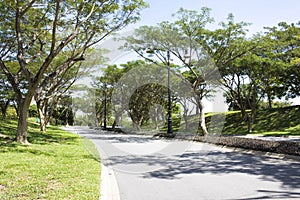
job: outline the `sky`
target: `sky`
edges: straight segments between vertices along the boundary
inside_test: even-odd
[[[182,7],[186,9],[199,11],[203,7],[207,7],[211,9],[211,17],[214,17],[215,22],[206,27],[210,29],[215,29],[221,21],[226,21],[229,13],[232,13],[236,22],[240,22],[243,21],[252,24],[247,27],[249,31],[247,36],[250,37],[259,32],[264,32],[264,27],[271,27],[276,26],[279,22],[296,23],[300,21],[300,0],[225,0],[145,0],[149,5],[149,7],[141,11],[140,20],[136,23],[130,25],[118,33],[122,36],[126,36],[132,33],[133,30],[143,25],[155,25],[163,21],[173,21],[175,18],[171,15],[175,13]],[[110,49],[114,54],[110,56],[114,64],[117,64],[126,62],[126,57],[131,57],[117,50],[121,43],[119,43],[111,40],[106,42],[103,47]]]
[[[212,27],[216,27],[220,21],[225,21],[229,13],[232,13],[235,17],[236,22],[242,21],[252,23],[249,29],[250,34],[255,34],[256,32],[263,31],[263,27],[268,26],[274,26],[283,21],[290,23],[297,23],[300,19],[300,0],[225,0],[144,0],[149,4],[150,8],[144,9],[141,13],[141,20],[135,24],[129,26],[126,30],[134,29],[142,25],[154,25],[157,23],[164,21],[173,21],[172,14],[177,12],[181,7],[186,9],[199,11],[203,7],[211,8],[211,16],[216,20]]]

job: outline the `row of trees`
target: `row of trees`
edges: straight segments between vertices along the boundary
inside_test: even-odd
[[[299,96],[300,91],[299,84],[300,66],[299,49],[300,31],[299,24],[288,24],[283,22],[274,27],[266,28],[264,33],[255,35],[251,38],[246,38],[248,22],[235,22],[233,17],[230,13],[226,22],[221,22],[220,27],[214,30],[210,30],[205,27],[213,21],[208,8],[202,8],[199,12],[181,9],[175,14],[174,22],[162,22],[154,26],[144,26],[136,29],[132,36],[125,38],[126,44],[124,48],[134,51],[153,64],[166,66],[169,62],[166,52],[170,52],[180,63],[173,72],[183,80],[187,80],[191,83],[195,97],[189,100],[197,105],[200,118],[199,123],[203,134],[207,134],[203,109],[203,98],[212,95],[215,86],[219,86],[227,92],[228,101],[232,102],[241,110],[242,120],[248,123],[248,131],[251,132],[258,105],[262,100],[267,99],[271,108],[273,99],[280,98],[293,98]],[[0,101],[1,111],[4,115],[7,108],[10,104],[15,105],[18,115],[18,128],[16,140],[21,143],[27,144],[27,129],[28,111],[33,98],[37,103],[42,131],[46,130],[45,125],[50,119],[58,104],[67,103],[66,107],[70,107],[70,101],[60,101],[67,93],[77,79],[85,74],[89,67],[96,64],[87,62],[86,58],[93,56],[92,47],[112,33],[139,19],[139,11],[147,5],[142,0],[120,1],[111,0],[99,1],[43,1],[33,0],[24,2],[6,0],[0,6],[0,15],[4,20],[0,22],[0,68],[1,72],[0,81]],[[151,116],[140,112],[142,107],[148,112],[158,104],[165,105],[165,98],[154,98],[159,94],[166,94],[166,88],[157,83],[145,84],[144,88],[138,88],[139,84],[128,83],[133,90],[129,92],[116,90],[114,100],[130,102],[127,108],[113,107],[117,102],[111,102],[109,97],[121,77],[132,69],[134,65],[143,66],[152,64],[137,62],[120,68],[113,66],[109,66],[104,76],[94,83],[99,89],[94,97],[99,99],[94,105],[96,109],[95,116],[101,121],[104,115],[102,97],[112,104],[111,108],[116,126],[125,108],[135,122],[137,128]],[[158,58],[154,59],[147,56],[150,51]],[[136,102],[150,102],[142,104],[136,104]],[[143,99],[140,99],[138,93],[142,94]],[[133,80],[139,77],[128,77]],[[102,61],[96,59],[97,64]],[[180,94],[173,97],[180,98]],[[247,111],[250,107],[251,113]]]
[[[274,100],[283,98],[288,99],[299,96],[300,90],[299,86],[300,74],[300,24],[289,24],[282,22],[273,27],[265,28],[263,33],[259,33],[250,38],[247,35],[247,27],[250,24],[243,22],[235,22],[232,14],[230,14],[225,22],[221,22],[219,27],[214,30],[207,29],[206,26],[213,21],[208,8],[202,8],[200,12],[181,9],[176,13],[174,22],[163,21],[155,26],[143,26],[135,30],[133,34],[125,39],[126,43],[124,49],[135,51],[139,55],[152,63],[159,65],[164,64],[166,67],[168,60],[166,52],[170,52],[173,57],[180,62],[176,72],[178,76],[189,81],[192,85],[193,91],[196,95],[193,101],[198,106],[200,119],[199,124],[204,135],[208,133],[206,128],[203,107],[203,98],[213,95],[214,89],[217,86],[226,91],[227,100],[241,111],[241,121],[247,123],[249,132],[252,132],[252,127],[260,102],[267,100],[270,109]],[[111,74],[110,80],[119,78],[118,70],[126,70],[126,67],[120,69],[114,66],[113,72],[118,74]],[[148,107],[151,106],[151,98],[144,95],[148,100]],[[149,51],[157,57],[155,58],[149,57]],[[140,104],[146,100],[139,99]],[[132,98],[133,102],[135,98],[133,94]],[[98,115],[102,116],[100,110]],[[140,89],[145,91],[145,87]],[[144,115],[140,111],[139,115]],[[136,120],[135,124],[140,124]],[[147,89],[149,93],[152,90]],[[103,78],[107,78],[107,74]],[[250,108],[250,112],[246,111]]]
[[[0,62],[1,76],[4,76],[5,85],[12,88],[18,109],[18,127],[16,137],[16,141],[24,144],[28,143],[27,136],[28,110],[34,96],[37,103],[43,129],[46,120],[43,116],[46,112],[47,108],[54,108],[62,93],[68,89],[76,79],[78,73],[80,73],[80,65],[89,52],[89,49],[112,33],[121,29],[139,19],[139,11],[146,6],[145,2],[141,0],[119,1],[112,0],[96,1],[86,1],[82,0],[76,1],[67,0],[63,1],[59,0],[43,0],[17,1],[4,0],[0,6],[0,15],[3,20],[0,23]],[[48,99],[52,99],[51,103]]]

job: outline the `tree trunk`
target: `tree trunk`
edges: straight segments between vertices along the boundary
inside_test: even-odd
[[[17,106],[15,102],[13,105],[13,106],[15,109],[17,116],[19,116],[19,111],[18,104]]]
[[[269,93],[268,91],[267,95],[268,101],[268,106],[270,110],[272,107],[272,99],[270,94]]]
[[[69,122],[68,117],[69,119],[69,113],[67,108],[65,118],[65,126],[68,127],[69,126]],[[98,123],[96,118],[96,122],[95,126],[97,126],[97,122]]]
[[[115,129],[116,125],[117,124],[116,119],[115,119],[112,125],[112,129]]]
[[[253,130],[254,116],[251,112],[249,115],[248,113],[248,122],[247,120],[248,124],[247,122],[248,128],[248,133],[252,133]]]
[[[7,115],[6,116],[8,106],[9,106],[10,101],[8,100],[2,105],[1,106],[1,112],[3,117],[5,118]]]
[[[57,106],[59,102],[60,101],[55,98],[53,98],[52,101],[53,102],[49,104],[49,101],[45,102],[45,107],[50,108],[50,110],[48,114],[46,115],[45,119],[45,123],[46,125],[49,124],[54,113],[57,108]]]
[[[207,136],[208,134],[207,127],[206,129],[205,119],[204,106],[202,101],[201,98],[198,102],[199,106],[199,110],[200,116],[199,125],[202,131],[203,136]]]
[[[252,126],[253,124],[251,119],[250,118],[249,116],[248,125],[248,133],[252,133]]]
[[[155,130],[159,130],[158,120],[159,120],[157,116],[155,116],[154,125],[155,123]]]
[[[185,122],[185,130],[188,130],[189,126],[188,119],[188,117],[186,113],[182,115],[184,116],[183,117]]]
[[[45,114],[45,108],[42,102],[41,101],[37,101],[38,117],[39,117],[40,129],[41,132],[44,133],[46,132],[46,127],[45,116],[44,112]]]
[[[27,95],[26,98],[23,98],[18,101],[18,127],[17,132],[16,141],[22,144],[29,144],[28,139],[27,141],[28,131],[27,133],[28,127],[28,120],[29,108],[31,101],[32,98],[29,98]]]
[[[114,121],[112,125],[112,128],[115,129],[115,127],[119,125],[120,120],[122,116],[121,117],[122,113],[122,112],[115,111],[115,117]]]

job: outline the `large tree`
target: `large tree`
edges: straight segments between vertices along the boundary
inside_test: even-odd
[[[126,47],[133,50],[148,60],[155,62],[155,59],[148,58],[145,52],[150,50],[161,62],[167,65],[169,61],[167,52],[169,52],[182,63],[182,70],[186,70],[190,71],[191,78],[190,79],[195,95],[196,103],[199,109],[200,116],[199,125],[204,135],[208,133],[205,123],[203,99],[207,91],[206,89],[208,85],[207,82],[210,79],[208,74],[216,74],[210,72],[215,71],[204,51],[202,46],[197,40],[201,35],[205,33],[205,26],[214,20],[210,16],[210,8],[203,7],[200,12],[182,9],[182,7],[176,14],[177,19],[174,23],[168,22],[162,22],[154,26],[144,26],[136,29],[134,35],[126,38]],[[182,75],[181,78],[185,79]],[[180,76],[179,73],[176,74]]]
[[[276,26],[267,28],[266,37],[272,44],[272,55],[271,59],[272,59],[278,63],[279,61],[283,63],[281,67],[279,72],[276,77],[281,85],[281,89],[285,89],[285,92],[280,94],[279,98],[285,95],[288,98],[294,98],[300,95],[300,61],[300,22],[296,23],[287,24],[286,22],[281,22]]]
[[[28,110],[33,97],[41,81],[45,79],[45,73],[59,55],[64,54],[66,60],[59,66],[66,67],[74,63],[82,61],[88,48],[94,45],[113,32],[119,30],[130,23],[136,21],[139,16],[139,11],[146,6],[143,0],[119,1],[112,0],[96,1],[73,1],[69,0],[41,1],[36,0],[26,1],[15,1],[5,0],[0,7],[0,15],[3,20],[0,23],[0,66],[3,72],[12,86],[16,94],[19,111],[18,116],[18,129],[16,139],[19,143],[27,144],[27,134]],[[19,68],[17,71],[12,69],[11,63],[18,63]],[[25,82],[26,88],[23,87],[22,81]]]

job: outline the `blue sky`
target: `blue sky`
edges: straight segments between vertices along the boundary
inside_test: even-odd
[[[162,21],[173,21],[172,14],[176,12],[181,7],[192,10],[200,10],[201,7],[207,7],[212,8],[211,15],[216,21],[213,27],[216,27],[219,22],[226,20],[229,13],[233,13],[237,22],[242,21],[248,22],[253,24],[249,28],[251,35],[257,32],[262,31],[264,26],[274,26],[278,24],[278,22],[284,21],[290,23],[300,21],[300,0],[226,0],[144,0],[151,6],[141,12],[141,20],[137,23],[128,27],[127,30],[144,25],[154,25]]]

